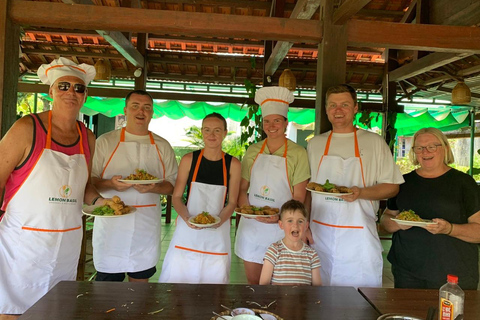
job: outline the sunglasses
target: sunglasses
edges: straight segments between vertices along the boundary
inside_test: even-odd
[[[58,85],[58,89],[61,91],[68,91],[72,85],[71,83],[67,82],[59,82]],[[81,94],[85,92],[86,88],[86,86],[78,83],[73,85],[74,91]]]

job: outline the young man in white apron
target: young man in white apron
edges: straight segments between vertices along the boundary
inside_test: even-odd
[[[240,181],[241,164],[236,158],[222,152],[222,143],[227,133],[226,121],[220,114],[214,113],[207,116],[202,123],[202,137],[205,145],[204,149],[187,154],[182,158],[172,200],[174,207],[178,214],[176,228],[163,264],[159,282],[176,283],[192,283],[229,284],[229,278],[231,257],[230,218],[236,205]],[[196,227],[189,223],[189,219],[204,211],[214,216],[219,216],[220,220],[218,224],[210,228],[202,228]],[[184,190],[188,185],[187,204],[183,202]]]
[[[78,260],[81,248],[82,233],[82,205],[84,201],[89,204],[99,195],[89,182],[90,158],[94,151],[95,135],[75,119],[86,98],[87,93],[86,86],[93,78],[95,74],[94,67],[84,64],[78,65],[67,59],[60,58],[47,65],[42,65],[37,72],[43,83],[51,85],[49,93],[53,100],[52,110],[24,117],[15,123],[0,143],[0,185],[5,187],[5,196],[2,211],[5,212],[0,221],[0,319],[13,319],[17,317],[7,315],[20,314],[24,312],[61,280],[76,280]],[[0,186],[0,194],[4,191]]]
[[[310,228],[313,239],[309,237],[310,243],[318,252],[322,265],[321,274],[324,285],[331,286],[381,287],[383,262],[381,254],[382,248],[378,237],[376,223],[379,200],[389,198],[398,193],[399,185],[405,181],[394,162],[388,146],[378,134],[354,128],[353,119],[358,108],[355,90],[346,84],[330,88],[327,92],[326,112],[333,129],[310,140],[307,150],[310,162],[312,177],[311,181],[324,184],[328,178],[330,183],[351,187],[353,193],[339,198],[315,193],[311,193],[311,219]]]
[[[293,94],[287,89],[282,87],[265,87],[257,90],[255,100],[261,107],[263,122],[263,129],[267,137],[264,141],[251,145],[242,161],[242,178],[240,188],[239,205],[269,206],[275,208],[280,208],[284,203],[292,198],[301,202],[305,201],[306,187],[310,175],[306,150],[285,137],[285,133],[288,123],[287,117],[289,104],[294,100]],[[247,279],[250,284],[259,284],[264,255],[271,244],[283,238],[284,234],[278,225],[278,216],[270,218],[264,218],[250,219],[242,217],[237,231],[235,246],[235,253],[243,260]]]
[[[172,194],[177,172],[177,164],[173,150],[166,140],[147,130],[153,114],[153,98],[145,91],[137,90],[128,94],[126,98],[126,106],[124,110],[127,120],[126,127],[102,135],[97,141],[92,173],[93,182],[104,197],[118,196],[128,205],[133,206],[137,209],[135,213],[113,219],[99,217],[95,218],[92,241],[94,265],[97,271],[96,281],[123,281],[126,272],[130,281],[146,282],[156,271],[156,265],[160,256],[161,228],[161,217],[160,194]],[[158,183],[146,184],[128,184],[118,180],[133,174],[136,169],[141,169],[163,181]]]

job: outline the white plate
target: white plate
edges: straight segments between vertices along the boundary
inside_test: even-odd
[[[89,206],[85,206],[82,210],[83,213],[88,216],[98,217],[105,218],[114,218],[121,217],[134,213],[136,210],[136,208],[130,206],[131,210],[129,213],[121,215],[106,215],[108,216],[102,215],[97,215],[92,213],[95,208],[103,206],[101,205],[91,205]]]
[[[158,183],[163,181],[163,179],[159,179],[145,180],[133,180],[119,179],[118,181],[129,184],[151,184]]]
[[[243,216],[247,218],[251,218],[264,217],[268,217],[277,216],[280,214],[278,213],[271,215],[261,215],[251,214],[247,214],[235,211],[234,211],[235,213]]]
[[[201,228],[207,228],[217,224],[221,220],[220,217],[212,215],[215,219],[215,222],[210,224],[200,224],[194,223],[192,222],[195,217],[196,216],[189,218],[189,223],[190,223],[195,226]]]
[[[235,316],[244,315],[255,315],[255,313],[252,309],[246,308],[236,308],[232,310],[231,314],[235,317]]]
[[[260,317],[264,320],[276,320],[277,318],[275,316],[268,314],[260,314]]]
[[[312,189],[306,188],[306,190],[311,191],[309,192],[320,194],[334,196],[338,197],[339,196],[354,194],[352,192],[348,193],[335,193],[327,192],[317,191]]]
[[[423,227],[427,225],[436,224],[438,223],[431,220],[417,221],[411,221],[403,220],[392,218],[391,220],[395,221],[396,222],[401,225],[410,226],[414,226]]]

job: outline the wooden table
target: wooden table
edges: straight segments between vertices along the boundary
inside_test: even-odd
[[[437,317],[438,315],[438,290],[410,289],[376,288],[359,288],[358,290],[373,307],[381,314],[392,313],[396,313],[414,316],[424,319],[427,315],[429,307],[433,307],[437,308]],[[480,319],[480,292],[475,290],[465,290],[464,315],[464,319]]]
[[[225,311],[219,304],[234,308],[239,307],[261,308],[256,305],[246,303],[252,300],[263,306],[271,304],[266,310],[288,320],[328,319],[333,320],[357,319],[374,320],[380,315],[353,287],[270,286],[228,285],[203,285],[112,282],[85,282],[63,281],[58,284],[18,319],[87,319],[91,320],[102,319],[156,319],[211,320],[213,310],[218,313]]]

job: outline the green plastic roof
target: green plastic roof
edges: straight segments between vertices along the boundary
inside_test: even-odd
[[[412,135],[419,129],[425,127],[436,127],[443,131],[455,130],[469,125],[469,110],[462,107],[450,107],[436,108],[416,107],[410,108],[405,105],[405,113],[398,113],[395,126],[398,136],[408,136]],[[237,104],[228,103],[220,104],[216,103],[196,102],[191,103],[176,101],[170,101],[154,100],[154,119],[165,116],[175,120],[187,117],[196,120],[203,119],[208,113],[217,112],[224,116],[238,122],[242,120],[246,115],[247,109]],[[124,103],[124,99],[89,97],[80,112],[90,116],[101,113],[108,117],[113,117],[123,113]],[[305,109],[293,108],[289,110],[288,117],[289,121],[302,125],[310,124],[315,121],[315,110],[311,109]],[[371,125],[375,128],[381,128],[382,124],[382,116],[372,113],[373,119]],[[357,125],[360,115],[357,115]]]

